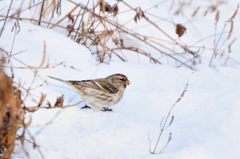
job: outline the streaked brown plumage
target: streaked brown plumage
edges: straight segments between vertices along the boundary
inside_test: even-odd
[[[114,74],[104,78],[102,78],[90,80],[84,80],[78,81],[64,80],[57,78],[49,76],[51,78],[65,83],[72,86],[76,89],[77,89],[80,95],[83,99],[85,102],[86,106],[82,108],[93,107],[95,107],[100,109],[104,111],[111,111],[110,107],[114,106],[115,105],[122,99],[126,86],[130,83],[128,79],[125,75],[121,74]]]

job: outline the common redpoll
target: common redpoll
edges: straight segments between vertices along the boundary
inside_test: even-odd
[[[105,78],[101,78],[97,79],[89,80],[74,81],[64,80],[57,78],[49,76],[51,78],[65,83],[72,86],[77,90],[84,101],[85,102],[85,106],[81,108],[89,108],[93,107],[98,108],[104,111],[112,111],[111,107],[115,105],[122,99],[126,86],[130,84],[129,80],[128,79],[125,75],[121,74],[114,74]]]

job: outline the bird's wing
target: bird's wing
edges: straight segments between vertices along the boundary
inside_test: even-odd
[[[81,85],[81,86],[90,88],[99,90],[112,94],[114,94],[118,92],[118,89],[108,82],[104,80],[100,79],[95,79],[97,80],[90,80],[74,81],[67,81],[73,85]]]
[[[108,82],[102,79],[89,80],[73,81],[63,80],[55,77],[49,76],[47,77],[49,77],[56,80],[60,81],[69,85],[71,85],[75,87],[80,86],[86,87],[99,90],[112,94],[114,94],[118,92],[118,89]]]

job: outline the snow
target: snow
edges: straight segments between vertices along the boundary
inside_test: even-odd
[[[32,95],[26,101],[26,105],[33,107],[41,93],[47,93],[47,101],[54,102],[57,96],[64,95],[65,105],[73,104],[79,102],[81,98],[74,89],[62,83],[49,78],[49,75],[63,79],[80,80],[104,77],[114,73],[124,73],[132,83],[127,88],[123,100],[113,108],[113,112],[104,112],[93,110],[80,110],[84,103],[80,103],[75,106],[62,109],[41,109],[32,114],[32,123],[28,130],[35,139],[40,150],[46,159],[147,159],[155,159],[159,158],[172,159],[223,159],[228,158],[235,159],[239,158],[238,151],[240,144],[240,127],[238,123],[240,119],[239,97],[240,93],[240,72],[239,65],[232,65],[209,67],[207,63],[196,65],[197,71],[193,71],[185,67],[177,68],[167,65],[154,65],[146,62],[132,61],[125,63],[116,60],[109,64],[98,64],[92,56],[88,49],[74,42],[61,33],[47,29],[25,22],[20,22],[21,30],[17,35],[13,49],[13,53],[23,52],[13,56],[30,66],[39,66],[42,60],[45,42],[46,48],[46,60],[43,66],[48,63],[52,68],[38,70],[38,75],[34,81],[33,88],[43,84],[40,88],[32,90]],[[186,94],[173,110],[174,120],[173,124],[166,130],[160,143],[160,148],[168,138],[168,133],[173,132],[173,139],[162,154],[154,155],[149,153],[149,135],[152,148],[157,139],[160,130],[159,126],[162,118],[166,116],[171,106],[178,98],[184,89],[187,82],[188,86]],[[30,86],[34,74],[33,70],[16,68],[14,72],[15,76],[14,81],[19,82],[26,88]],[[0,48],[10,51],[13,38],[12,26],[13,22],[9,21],[3,35],[0,40]],[[25,147],[31,158],[37,159],[41,157],[37,149],[33,149],[32,144],[26,142]],[[26,157],[18,141],[12,159],[18,159],[26,158]],[[12,65],[16,67],[26,67],[13,58]],[[240,59],[238,54],[239,46],[234,49],[236,60]],[[191,41],[190,34],[185,41]]]

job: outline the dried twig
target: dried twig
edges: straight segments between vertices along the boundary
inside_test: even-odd
[[[38,23],[39,27],[41,24],[42,17],[43,15],[43,11],[45,3],[46,0],[42,0],[41,10],[40,11]]]
[[[157,47],[151,43],[147,41],[140,35],[138,33],[127,30],[124,26],[117,24],[113,21],[109,19],[107,19],[96,13],[90,9],[85,6],[85,5],[78,3],[75,2],[71,0],[68,0],[69,2],[78,6],[90,13],[92,14],[90,15],[94,15],[95,18],[99,19],[100,22],[104,20],[104,22],[108,23],[109,24],[122,32],[127,34],[137,39],[147,45],[154,49],[162,54],[163,54],[178,62],[187,67],[193,70],[196,70],[193,67],[188,65],[172,55],[171,55]],[[188,50],[187,48],[184,49]]]
[[[10,3],[10,5],[9,5],[7,13],[5,18],[4,21],[3,25],[0,32],[0,37],[1,37],[4,29],[9,15],[13,2],[13,0],[11,0]]]

